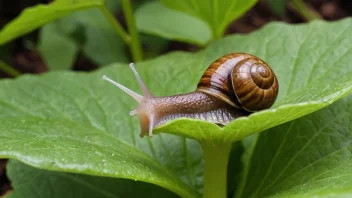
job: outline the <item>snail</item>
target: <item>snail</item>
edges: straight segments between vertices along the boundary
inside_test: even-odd
[[[140,123],[140,137],[147,135],[152,138],[154,128],[168,121],[182,117],[192,118],[204,120],[221,125],[225,125],[236,118],[243,116],[247,116],[253,112],[270,108],[275,101],[278,94],[278,81],[272,69],[261,59],[253,55],[245,53],[232,53],[223,56],[216,60],[206,69],[199,82],[195,91],[190,93],[161,97],[157,97],[151,94],[134,67],[132,62],[130,66],[143,92],[142,96],[116,82],[104,75],[102,80],[106,80],[118,87],[135,99],[139,103],[138,107],[130,112],[131,117],[137,113]]]

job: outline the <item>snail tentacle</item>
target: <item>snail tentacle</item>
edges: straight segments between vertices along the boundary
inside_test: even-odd
[[[129,65],[133,72],[143,92],[145,98],[146,97],[153,97],[153,96],[147,87],[138,73],[135,69],[134,64],[135,63],[130,63]]]
[[[135,92],[120,84],[109,78],[105,75],[102,77],[102,79],[107,81],[116,86],[126,93],[132,97],[139,103],[142,101],[143,98],[144,97]]]

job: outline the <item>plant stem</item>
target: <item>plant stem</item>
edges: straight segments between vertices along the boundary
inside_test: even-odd
[[[227,174],[228,160],[231,149],[232,144],[224,144],[210,145],[205,143],[201,143],[202,149],[203,149],[204,159],[204,198],[227,198]]]
[[[321,16],[316,12],[312,10],[308,7],[307,6],[302,0],[292,0],[292,3],[296,10],[308,21],[316,20],[317,19],[321,19]]]
[[[126,19],[127,27],[128,31],[131,36],[131,41],[129,44],[133,60],[135,61],[139,61],[143,59],[143,55],[141,46],[138,33],[137,30],[131,4],[130,0],[121,0],[122,5],[124,13],[125,19]]]
[[[116,20],[107,8],[103,6],[101,6],[100,9],[102,13],[103,13],[106,18],[114,28],[116,31],[116,32],[122,39],[128,46],[130,42],[130,37],[122,27],[120,23]]]
[[[15,69],[11,67],[11,66],[0,60],[0,69],[13,77],[17,77],[17,76],[21,75],[21,73]]]

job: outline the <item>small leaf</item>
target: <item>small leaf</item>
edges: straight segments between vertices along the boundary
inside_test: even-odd
[[[59,29],[55,23],[45,25],[41,30],[40,33],[38,49],[47,64],[48,68],[51,70],[66,70],[71,68],[78,52],[78,48],[75,42],[67,35]]]
[[[105,5],[109,10],[111,13],[115,13],[120,10],[121,6],[121,4],[120,0],[105,0]]]
[[[283,16],[285,13],[285,6],[286,0],[267,0],[267,2],[270,7],[275,14],[279,16]]]
[[[255,197],[283,197],[287,198],[302,197],[350,197],[352,194],[352,156],[351,152],[352,148],[352,118],[351,114],[352,110],[352,95],[351,95],[340,100],[326,108],[312,114],[271,129],[260,134],[250,157],[247,163],[248,165],[238,197],[254,198]]]
[[[136,21],[138,29],[142,32],[156,35],[164,38],[186,42],[192,43],[198,45],[204,45],[211,40],[211,31],[207,25],[202,21],[198,19],[188,15],[181,12],[172,10],[164,6],[158,2],[150,2],[142,5],[136,12]]]
[[[39,5],[29,8],[25,9],[18,17],[4,27],[0,32],[0,45],[11,40],[27,33],[43,25],[77,10],[92,7],[98,7],[104,5],[104,0],[57,0],[52,3],[48,5]]]
[[[68,65],[61,61],[65,61],[68,62],[72,55],[73,48],[79,46],[84,53],[86,57],[92,60],[100,66],[116,62],[126,62],[128,60],[125,49],[126,48],[125,44],[117,34],[115,30],[100,11],[99,9],[95,8],[79,11],[78,11],[49,24],[53,32],[47,32],[47,34],[42,30],[40,46],[39,47],[47,62],[58,66],[55,67],[65,67],[62,65]],[[58,55],[62,54],[63,58],[58,58],[55,54],[56,51]],[[78,44],[73,47],[73,41]],[[45,25],[42,29],[48,29]],[[47,39],[42,37],[47,35]],[[47,43],[43,42],[44,38]],[[68,49],[66,51],[64,46]],[[57,58],[60,61],[56,61]]]
[[[163,38],[161,37],[145,34],[141,34],[140,36],[141,42],[143,46],[144,51],[144,55],[145,59],[149,59],[158,57],[161,54],[167,50],[171,41]]]
[[[63,20],[70,21],[76,24],[81,26],[84,31],[83,35],[85,35],[85,41],[82,47],[84,54],[95,62],[99,65],[104,65],[116,62],[128,62],[128,60],[125,49],[126,48],[125,44],[122,40],[118,35],[115,30],[100,11],[95,8],[90,9],[74,13]]]
[[[245,1],[235,0],[200,0],[191,1],[187,0],[180,0],[176,1],[172,0],[160,0],[163,4],[170,8],[187,13],[200,19],[207,23],[211,27],[213,34],[213,38],[220,38],[223,34],[226,28],[231,22],[239,17],[243,14],[253,6],[254,6],[257,0],[249,0]]]
[[[15,190],[5,198],[49,198],[47,197],[54,198],[76,198],[80,197],[84,198],[91,197],[107,198],[124,197],[142,197],[146,198],[159,197],[176,198],[177,196],[169,191],[157,186],[142,182],[131,180],[102,177],[97,177],[77,174],[73,174],[54,171],[48,171],[36,169],[15,160],[10,160],[7,166],[7,174],[11,181],[11,185]]]

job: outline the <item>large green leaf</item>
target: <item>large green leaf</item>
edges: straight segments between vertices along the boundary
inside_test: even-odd
[[[0,127],[0,156],[14,158],[36,167],[45,169],[140,180],[165,187],[183,197],[198,197],[193,189],[202,192],[202,161],[200,147],[196,141],[166,134],[155,135],[152,139],[139,139],[139,127],[137,119],[128,116],[130,110],[135,108],[136,103],[119,90],[101,79],[104,74],[135,90],[139,90],[138,85],[129,67],[125,64],[115,64],[91,73],[51,72],[40,76],[24,75],[15,80],[4,80],[0,82]],[[201,75],[211,62],[225,53],[243,51],[257,55],[267,61],[273,68],[279,78],[280,92],[277,102],[271,110],[256,113],[249,117],[236,120],[224,128],[207,122],[190,119],[181,119],[166,124],[157,130],[177,134],[203,141],[233,142],[248,135],[294,119],[317,110],[344,96],[352,90],[350,45],[351,39],[348,31],[351,27],[351,18],[334,23],[318,22],[293,27],[279,23],[272,24],[258,32],[247,36],[231,36],[214,43],[205,50],[198,53],[172,53],[150,61],[137,63],[136,67],[154,95],[169,95],[193,91]],[[342,30],[336,35],[336,29]]]
[[[254,148],[251,153],[241,187],[237,197],[278,197],[292,198],[317,197],[351,197],[352,193],[352,113],[352,94],[338,101],[334,104],[310,115],[271,129],[259,135]]]
[[[10,23],[5,26],[0,32],[0,45],[15,38],[27,33],[43,25],[77,10],[92,7],[96,7],[104,5],[104,0],[57,0],[52,3],[48,5],[39,5],[29,8],[25,9],[19,16]]]
[[[180,0],[176,1],[172,0],[159,0],[168,7],[172,9],[178,10],[184,12],[201,19],[208,24],[211,28],[213,32],[213,37],[220,38],[223,34],[227,26],[235,19],[239,17],[243,14],[255,4],[258,0],[249,0],[245,1],[239,0],[194,0],[191,1],[187,0]]]
[[[136,197],[146,197],[144,198],[161,197],[174,198],[178,196],[164,189],[157,186],[141,182],[131,180],[89,176],[84,175],[42,170],[34,168],[14,160],[10,160],[7,166],[8,171],[7,173],[11,180],[11,185],[16,189],[5,198],[9,198],[56,198],[97,198]]]
[[[92,120],[90,125],[74,122],[63,114],[64,109],[74,114],[81,112],[80,111],[66,105],[62,106],[62,110],[58,110],[57,104],[48,104],[45,100],[51,97],[45,96],[41,99],[36,96],[31,98],[30,88],[26,86],[20,89],[28,95],[27,99],[32,102],[35,98],[43,103],[43,106],[38,108],[49,108],[41,115],[34,112],[15,118],[16,111],[21,111],[22,107],[15,107],[11,110],[14,114],[10,115],[8,119],[1,119],[1,136],[0,156],[7,158],[15,158],[33,166],[43,168],[50,170],[57,170],[69,172],[76,172],[94,175],[124,178],[147,182],[159,185],[171,190],[183,197],[197,197],[196,193],[178,179],[174,173],[140,150],[129,144],[98,128],[102,126],[93,126],[98,123]],[[43,114],[51,113],[54,117],[50,118],[44,118]],[[52,95],[55,89],[47,88],[48,94]],[[87,119],[91,119],[89,113],[82,115]],[[96,102],[87,100],[85,105]],[[9,110],[12,108],[9,103],[6,108]],[[56,118],[53,113],[62,115]],[[93,109],[96,104],[91,104]],[[7,127],[14,129],[9,131]],[[71,111],[78,111],[74,113]]]
[[[352,91],[352,58],[350,54],[351,48],[348,43],[352,41],[349,31],[352,27],[351,18],[334,23],[330,23],[318,21],[307,25],[300,25],[292,26],[275,23],[265,27],[262,31],[256,32],[248,36],[231,36],[216,42],[204,51],[202,58],[196,57],[198,60],[186,66],[192,67],[192,72],[200,71],[194,75],[199,77],[202,71],[214,60],[224,54],[236,51],[250,52],[264,59],[274,70],[278,78],[280,86],[277,101],[271,109],[255,113],[249,116],[236,119],[223,128],[204,121],[184,119],[177,119],[158,128],[158,132],[163,131],[174,134],[182,135],[203,141],[233,142],[253,133],[262,131],[277,125],[284,123],[315,111],[328,105]],[[198,77],[187,77],[195,80],[188,84],[196,85]],[[203,69],[197,69],[198,64]],[[337,34],[336,29],[340,30]]]
[[[28,75],[23,76],[17,81],[6,80],[1,83],[1,90],[9,90],[1,93],[0,138],[0,157],[15,158],[33,166],[47,169],[81,173],[104,176],[126,178],[153,183],[169,189],[184,197],[198,197],[195,193],[180,180],[176,173],[187,183],[198,189],[202,186],[198,178],[202,176],[200,167],[202,163],[199,146],[196,142],[180,137],[175,137],[168,135],[157,137],[152,141],[141,141],[137,133],[138,127],[129,121],[123,112],[128,110],[128,106],[123,107],[115,105],[116,90],[112,87],[108,88],[101,78],[101,74],[76,74],[69,72],[53,72],[40,78]],[[193,158],[189,156],[188,149],[199,155]],[[117,67],[111,67],[110,71],[116,71]],[[109,113],[109,109],[115,109],[113,114]],[[183,169],[185,164],[191,168]],[[159,160],[152,159],[150,155]],[[149,156],[143,152],[148,152]]]
[[[157,35],[161,37],[169,39],[182,41],[191,43],[199,45],[204,45],[211,40],[211,31],[207,25],[203,21],[178,11],[172,10],[155,1],[156,2],[149,2],[142,5],[136,12],[136,21],[138,29],[142,32]]]

